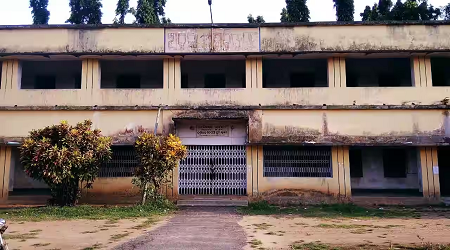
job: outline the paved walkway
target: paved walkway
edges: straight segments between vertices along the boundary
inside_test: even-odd
[[[236,213],[235,208],[185,208],[180,211],[164,225],[138,238],[124,244],[116,248],[118,250],[151,250],[155,249],[174,250],[225,250],[242,249],[246,244],[246,236],[244,230],[237,224],[242,217]]]

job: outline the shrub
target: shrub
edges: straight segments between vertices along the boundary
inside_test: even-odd
[[[26,174],[34,179],[43,181],[50,187],[52,198],[49,204],[63,206],[72,206],[76,204],[80,195],[80,187],[91,188],[94,181],[98,174],[100,165],[111,158],[111,138],[102,136],[99,129],[91,130],[92,123],[89,119],[74,126],[70,126],[67,122],[63,121],[58,125],[49,126],[42,129],[31,131],[21,147],[21,161],[24,166]]]
[[[140,163],[135,173],[135,177],[132,182],[142,190],[142,204],[145,204],[147,195],[151,195],[154,201],[159,197],[159,192],[162,185],[168,182],[167,178],[169,173],[175,168],[180,160],[186,157],[187,147],[183,146],[179,138],[173,135],[165,136],[158,136],[144,132],[135,142],[135,147]]]

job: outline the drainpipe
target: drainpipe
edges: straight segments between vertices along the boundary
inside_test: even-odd
[[[160,113],[161,111],[161,106],[160,108],[159,106],[157,115],[156,119],[154,131],[154,135],[156,136],[159,122]]]

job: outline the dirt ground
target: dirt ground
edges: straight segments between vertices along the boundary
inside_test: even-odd
[[[333,246],[348,246],[352,247],[361,246],[376,248],[385,247],[388,249],[393,246],[400,245],[419,246],[427,243],[440,244],[450,244],[450,217],[441,216],[437,217],[427,217],[419,219],[410,218],[402,219],[336,219],[306,218],[295,216],[246,216],[240,221],[240,225],[246,230],[248,243],[245,249],[296,249],[291,246],[296,244],[316,243],[320,243]]]
[[[8,221],[9,228],[4,235],[8,244],[10,250],[17,249],[43,249],[41,250],[74,249],[90,250],[93,249],[108,249],[141,235],[147,231],[158,227],[165,222],[166,218],[162,218],[157,222],[143,218],[138,219],[110,221],[104,220],[84,220],[62,221],[24,222],[20,222]]]

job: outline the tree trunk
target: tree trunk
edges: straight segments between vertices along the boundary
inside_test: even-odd
[[[142,200],[141,204],[144,205],[145,205],[146,200],[148,191],[148,182],[146,182],[144,186],[142,197]]]

